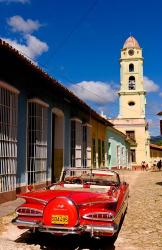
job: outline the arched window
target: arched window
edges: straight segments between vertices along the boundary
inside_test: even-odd
[[[134,72],[134,64],[129,64],[129,72]]]
[[[135,90],[135,77],[134,76],[130,76],[129,78],[128,89],[131,90]]]

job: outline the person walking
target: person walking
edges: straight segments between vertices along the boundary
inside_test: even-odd
[[[142,161],[141,166],[141,170],[143,170],[144,172],[145,168],[145,161]]]
[[[162,164],[161,159],[160,159],[157,164],[157,166],[159,170],[159,172],[162,166]]]

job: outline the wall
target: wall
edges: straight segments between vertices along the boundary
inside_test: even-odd
[[[99,164],[99,159],[98,144],[98,140],[104,141],[105,143],[106,139],[106,126],[93,119],[91,120],[92,130],[92,143],[94,138],[95,139],[96,145],[96,165],[95,167],[92,161],[92,166],[97,168],[99,167],[103,167],[105,165],[106,168],[106,161],[104,165],[104,161],[102,159],[102,155],[101,158],[101,164]],[[93,151],[92,149],[91,159],[93,159],[94,155],[93,156]],[[105,160],[106,158],[106,145],[105,147]],[[93,149],[93,144],[91,146]],[[101,152],[102,150],[102,145],[101,147]]]
[[[110,142],[110,147],[108,151],[108,157],[107,164],[109,168],[130,168],[130,144],[126,141],[124,137],[115,130],[113,128],[107,127],[107,140],[109,144]],[[120,153],[120,158],[118,161],[117,152],[117,146]],[[123,155],[122,153],[123,151]]]

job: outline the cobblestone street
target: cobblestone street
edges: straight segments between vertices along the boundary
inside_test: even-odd
[[[114,246],[110,246],[108,243],[104,243],[99,240],[91,240],[90,238],[84,237],[81,239],[77,237],[63,237],[57,238],[50,235],[41,234],[37,235],[33,235],[28,232],[19,230],[9,222],[13,216],[12,215],[1,218],[0,225],[0,250],[7,250],[16,249],[20,250],[51,249],[57,250],[76,249],[89,249],[125,250],[162,250],[162,172],[139,172],[123,171],[121,175],[124,179],[130,183],[130,194],[128,210],[117,240],[116,241]]]

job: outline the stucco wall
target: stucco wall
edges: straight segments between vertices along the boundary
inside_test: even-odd
[[[107,128],[107,140],[109,144],[110,142],[109,146],[110,146],[108,154],[109,154],[110,159],[106,162],[110,169],[111,168],[120,166],[128,168],[130,167],[130,144],[119,134],[115,132],[116,131],[109,128]],[[117,156],[117,145],[120,152],[120,158],[118,161]],[[123,156],[122,154],[123,151]]]

